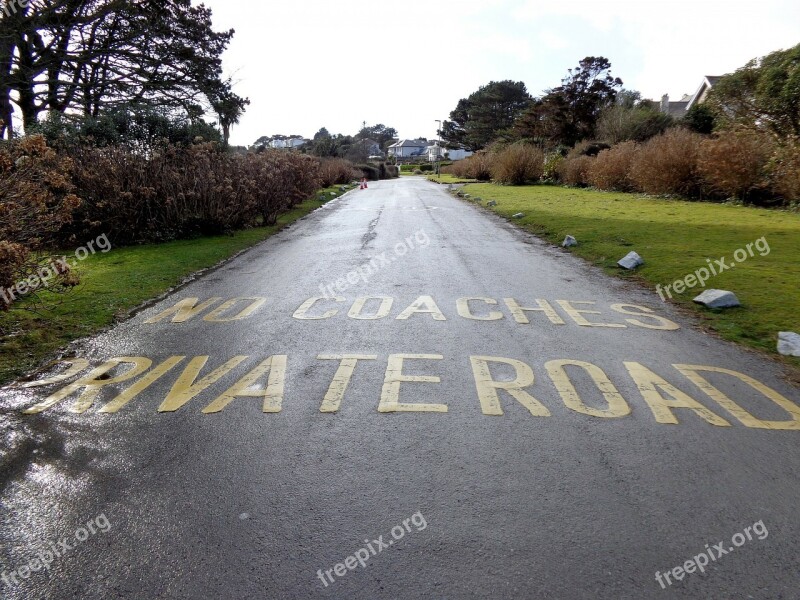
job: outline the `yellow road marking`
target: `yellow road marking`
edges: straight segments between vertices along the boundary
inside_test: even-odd
[[[63,361],[63,364],[67,364],[71,366],[63,373],[48,378],[33,382],[27,383],[19,387],[26,389],[38,387],[42,387],[62,382],[70,379],[89,367],[89,363],[86,359],[80,358],[75,358],[67,361]]]
[[[357,298],[348,313],[349,318],[360,320],[378,320],[388,316],[393,305],[393,298],[384,296],[370,296]],[[369,300],[380,300],[381,303],[377,311],[374,315],[363,315],[363,311],[366,304]]]
[[[201,411],[205,414],[218,413],[237,397],[263,397],[263,413],[277,413],[282,410],[287,360],[287,355],[275,355],[269,357]],[[267,387],[259,390],[256,386],[259,379],[269,372]]]
[[[497,390],[503,390],[507,392],[521,404],[526,407],[533,416],[547,417],[551,415],[550,411],[542,404],[523,389],[533,385],[535,378],[531,367],[522,361],[506,358],[482,356],[471,356],[470,359],[477,391],[483,414],[487,415],[502,416],[503,412]],[[506,382],[500,382],[493,380],[489,367],[490,362],[500,363],[510,365],[515,369],[516,375],[514,380]]]
[[[741,422],[748,427],[777,430],[800,430],[800,407],[774,390],[749,376],[732,370],[715,367],[677,364],[674,367]],[[790,414],[792,418],[787,421],[769,421],[758,419],[735,402],[698,373],[698,371],[711,372],[725,374],[735,377],[761,393]]]
[[[444,356],[425,354],[391,354],[389,358],[379,405],[378,412],[448,412],[448,406],[443,404],[433,404],[427,403],[415,404],[399,402],[400,386],[401,382],[417,382],[440,383],[440,378],[436,376],[411,376],[402,374],[404,360],[443,360]]]
[[[599,311],[589,310],[583,310],[575,308],[572,304],[595,305],[597,302],[587,301],[575,301],[557,300],[557,302],[562,308],[579,326],[592,327],[621,328],[626,328],[624,324],[601,323],[590,322],[581,315],[583,314],[603,314]]]
[[[678,420],[671,409],[676,408],[688,408],[712,425],[729,427],[730,423],[717,415],[683,392],[674,387],[656,374],[639,363],[635,362],[624,362],[625,366],[651,410],[658,423],[678,424]],[[662,392],[668,394],[672,398],[665,398]]]
[[[101,413],[116,413],[130,401],[140,393],[146,389],[184,360],[187,356],[172,356],[150,371],[133,385],[126,389],[114,399],[98,411]]]
[[[339,360],[340,364],[337,370],[321,405],[320,412],[329,413],[338,411],[359,360],[377,360],[378,356],[374,355],[344,354],[346,355],[320,355],[316,358],[320,360]]]
[[[209,360],[210,356],[200,356],[193,358],[175,383],[159,408],[157,412],[175,412],[250,357],[241,355],[233,358],[204,377],[200,381],[196,381],[198,376]]]
[[[294,313],[293,318],[300,320],[321,320],[330,318],[334,316],[338,313],[338,309],[332,309],[324,313],[320,316],[309,316],[308,313],[314,306],[318,302],[326,300],[330,300],[338,303],[345,302],[345,298],[341,297],[328,298],[326,297],[314,297],[305,301]]]
[[[235,298],[224,303],[202,319],[207,322],[231,322],[244,319],[252,315],[262,306],[267,302],[267,298],[259,297],[245,297],[241,298]],[[236,315],[229,317],[221,317],[240,302],[249,300],[251,303]]]
[[[552,323],[558,325],[566,325],[565,321],[561,318],[550,303],[546,300],[536,298],[537,308],[525,307],[520,306],[518,302],[512,298],[505,298],[504,301],[518,324],[529,324],[530,322],[525,313],[527,311],[534,311],[543,312]]]
[[[628,304],[612,304],[610,307],[613,311],[628,315],[640,316],[649,319],[655,320],[657,324],[649,324],[636,319],[624,319],[629,323],[636,326],[656,330],[666,330],[671,331],[681,329],[678,324],[666,318],[653,314],[653,310],[643,306]],[[641,312],[632,312],[629,308],[636,309]]]
[[[200,314],[212,306],[223,300],[221,297],[214,297],[198,305],[199,298],[187,298],[178,302],[176,305],[145,321],[146,324],[154,324],[172,316],[171,323],[182,323],[191,319]]]
[[[484,321],[492,321],[504,319],[503,313],[498,311],[490,311],[488,315],[484,317],[480,317],[476,316],[471,312],[469,303],[473,301],[486,303],[488,305],[498,305],[497,301],[491,298],[477,297],[470,297],[466,298],[461,298],[457,300],[457,312],[461,317],[473,320]]]
[[[24,414],[35,414],[40,413],[60,402],[79,390],[85,388],[78,398],[71,411],[79,414],[87,411],[94,402],[102,388],[109,385],[125,382],[134,378],[148,370],[152,365],[152,360],[142,357],[120,357],[111,359],[94,369],[85,376],[60,390],[40,403],[25,411]],[[129,362],[133,367],[123,374],[105,379],[101,379],[118,366]]]
[[[549,376],[567,407],[576,412],[600,418],[617,418],[629,415],[631,411],[630,407],[602,369],[588,362],[567,359],[550,361],[544,364]],[[585,370],[602,394],[608,405],[604,410],[588,406],[583,402],[565,370],[564,366],[574,366]]]
[[[415,314],[431,314],[434,320],[443,321],[447,320],[432,297],[427,295],[425,296],[421,296],[416,300],[395,319],[398,320],[406,320]]]

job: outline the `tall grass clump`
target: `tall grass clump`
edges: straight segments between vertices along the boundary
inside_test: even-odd
[[[652,138],[640,146],[631,164],[630,178],[637,190],[650,194],[663,195],[679,195],[690,196],[696,193],[701,185],[697,166],[702,136],[683,128],[673,128],[660,135]]]
[[[499,150],[495,153],[491,162],[491,174],[493,179],[499,183],[514,185],[520,185],[539,180],[544,172],[544,153],[538,147],[522,142],[517,142]]]
[[[617,191],[633,191],[633,185],[629,176],[633,161],[637,151],[637,144],[632,141],[626,141],[615,146],[601,151],[589,166],[586,177],[590,185],[602,190]]]

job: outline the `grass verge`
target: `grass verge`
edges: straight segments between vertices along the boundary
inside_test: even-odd
[[[15,309],[0,315],[0,386],[5,384],[41,363],[45,358],[74,340],[97,333],[134,308],[178,284],[191,273],[210,267],[264,240],[342,193],[335,186],[322,191],[315,197],[280,216],[276,225],[240,231],[228,236],[210,237],[114,249],[106,254],[96,253],[79,264],[80,285],[65,295],[57,297],[46,293],[40,294],[40,304],[50,307],[46,310],[38,310],[32,300],[24,300],[14,305]]]
[[[451,174],[441,174],[442,176],[432,175],[427,176],[428,180],[434,183],[447,184],[456,184],[477,183],[476,179],[461,178]]]
[[[710,310],[691,302],[703,289],[698,286],[673,295],[672,301],[698,314],[710,328],[725,338],[777,355],[776,344],[778,331],[800,331],[800,214],[732,205],[651,198],[634,194],[616,193],[542,185],[512,187],[489,184],[465,186],[464,193],[499,202],[491,210],[507,218],[519,212],[525,215],[514,223],[551,242],[560,244],[566,235],[574,235],[580,244],[571,251],[618,276],[641,280],[651,287],[668,285],[707,265],[706,258],[715,261],[724,257],[736,266],[710,279],[705,287],[734,291],[742,303],[742,307],[725,310]],[[764,237],[770,252],[764,256],[754,249],[754,255],[739,263],[733,258],[735,251]],[[623,271],[615,263],[632,250],[638,252],[647,263],[634,273]],[[800,367],[800,358],[785,358],[789,364]]]

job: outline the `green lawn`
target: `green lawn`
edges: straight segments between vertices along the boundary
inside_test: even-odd
[[[241,231],[229,236],[212,237],[113,249],[106,254],[98,253],[79,263],[80,285],[66,295],[56,298],[42,294],[42,300],[52,308],[38,313],[20,309],[34,307],[28,302],[19,302],[12,311],[0,314],[0,331],[4,334],[0,339],[0,386],[38,365],[48,356],[73,340],[90,335],[112,324],[115,319],[145,301],[155,297],[179,283],[189,274],[214,265],[267,238],[341,193],[338,186],[326,190],[280,217],[277,225]]]
[[[435,183],[447,184],[468,183],[476,183],[476,180],[472,179],[468,179],[460,178],[450,174],[443,174],[440,176],[434,175],[428,175],[428,180]]]
[[[708,310],[691,301],[703,290],[699,286],[673,296],[675,302],[697,312],[722,336],[777,355],[776,347],[778,331],[800,331],[800,213],[730,205],[650,198],[634,194],[615,193],[542,185],[514,187],[478,183],[464,187],[465,194],[499,202],[492,210],[507,218],[521,212],[525,217],[513,221],[537,235],[559,245],[568,234],[577,238],[580,245],[570,251],[619,276],[637,278],[652,288],[659,284],[663,287],[707,265],[706,259],[716,260],[725,257],[730,265],[735,251],[764,237],[771,251],[763,257],[754,247],[754,255],[708,281],[706,287],[735,291],[743,307],[726,310]],[[615,263],[631,250],[638,252],[647,263],[633,274],[618,268]],[[800,359],[790,358],[787,362],[800,367]]]

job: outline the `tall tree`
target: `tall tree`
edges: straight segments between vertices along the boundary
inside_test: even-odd
[[[217,115],[219,124],[222,130],[223,140],[224,144],[228,145],[230,137],[230,130],[233,125],[238,124],[242,115],[244,114],[246,106],[250,104],[250,100],[239,96],[232,91],[230,80],[215,89],[208,92],[208,97],[214,111]]]
[[[630,140],[638,142],[643,142],[663,132],[675,122],[671,116],[660,111],[658,107],[653,101],[642,100],[640,92],[622,89],[618,93],[615,102],[603,109],[597,121],[595,135],[598,140],[611,144],[615,144]]]
[[[575,69],[570,69],[559,87],[548,90],[544,97],[533,105],[516,125],[516,132],[519,137],[541,140],[547,140],[551,143],[572,146],[578,141],[593,137],[598,119],[604,108],[614,104],[618,90],[622,85],[621,79],[613,77],[610,71],[611,65],[610,61],[603,57],[585,57]]]
[[[0,18],[0,111],[6,115],[12,102],[18,106],[25,128],[33,127],[43,111],[52,111],[96,117],[103,111],[126,105],[151,104],[189,112],[200,103],[209,107],[216,98],[208,96],[209,91],[217,93],[226,86],[221,77],[221,55],[230,41],[234,31],[217,32],[211,27],[211,10],[202,5],[192,7],[191,0],[30,0],[26,4],[16,3],[17,10]]]
[[[396,137],[397,133],[396,129],[382,124],[378,124],[373,126],[364,126],[355,137],[357,140],[370,139],[377,141],[379,146],[383,147],[386,142]]]
[[[723,77],[718,81],[709,94],[708,103],[717,113],[718,120],[723,126],[735,124],[756,129],[766,129],[780,137],[795,136],[800,135],[800,44],[790,49],[774,52],[762,58],[752,60],[733,73]]]
[[[459,100],[457,106],[450,114],[450,119],[442,123],[441,138],[451,145],[462,145],[472,150],[478,150],[484,147],[509,130],[520,115],[531,103],[532,99],[522,81],[517,82],[506,80],[497,82],[493,81],[481,87],[467,98]]]

